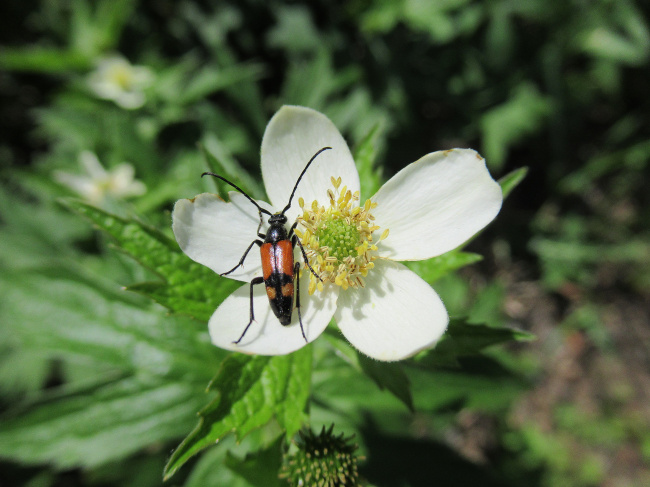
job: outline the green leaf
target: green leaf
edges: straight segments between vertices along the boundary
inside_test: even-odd
[[[285,73],[285,79],[282,89],[282,98],[286,103],[311,107],[318,110],[322,110],[329,95],[336,90],[337,75],[333,70],[330,52],[324,48],[320,48],[315,54],[306,59],[302,58],[291,63]]]
[[[452,272],[463,267],[473,264],[482,260],[482,256],[474,253],[464,252],[459,249],[456,249],[444,254],[423,261],[405,262],[406,266],[415,272],[426,281],[431,284],[439,279]]]
[[[281,480],[278,476],[282,463],[282,448],[284,439],[281,435],[277,440],[268,447],[262,450],[247,454],[244,459],[240,459],[227,451],[225,463],[227,467],[237,474],[245,479],[250,485],[258,487],[279,487],[286,486],[286,482]]]
[[[413,400],[410,387],[410,382],[400,363],[392,363],[380,362],[369,358],[361,354],[358,354],[359,363],[364,373],[374,381],[382,390],[386,389],[406,405],[410,411],[414,411]]]
[[[456,366],[460,357],[470,357],[478,355],[486,348],[490,346],[514,340],[519,341],[525,341],[534,340],[534,336],[524,331],[503,327],[492,327],[480,324],[469,324],[463,319],[456,318],[451,320],[446,333],[434,349],[425,351],[418,355],[415,359],[415,363],[426,366]]]
[[[152,375],[173,375],[196,378],[201,383],[210,376],[210,367],[215,367],[219,356],[216,349],[204,340],[205,330],[197,327],[195,323],[187,319],[165,317],[161,311],[152,306],[142,308],[141,299],[117,289],[106,289],[85,279],[51,277],[41,271],[37,274],[4,274],[0,280],[0,321],[7,324],[4,330],[10,343],[14,343],[20,350],[33,351],[48,359],[62,359],[69,362],[82,361],[103,370],[121,371]]]
[[[0,334],[0,342],[4,344],[0,349],[0,387],[5,401],[10,401],[27,393],[35,394],[44,386],[51,372],[51,363],[42,353],[32,350],[16,348],[7,343],[5,333],[9,330],[1,329]]]
[[[131,377],[106,382],[68,393],[55,393],[44,399],[31,405],[19,415],[4,417],[0,423],[0,457],[31,464],[54,463],[58,468],[93,467],[124,458],[150,445],[180,437],[190,426],[194,412],[203,398],[196,394],[196,385],[185,382],[164,382],[149,379],[145,380]]]
[[[498,181],[501,187],[504,200],[516,187],[517,187],[526,176],[528,172],[528,167],[523,167],[512,171],[501,178]]]
[[[50,268],[56,263],[75,261],[78,257],[71,245],[74,241],[84,238],[88,235],[87,225],[74,216],[62,211],[56,204],[49,202],[37,202],[36,195],[30,192],[31,202],[16,198],[8,188],[0,186],[0,208],[2,235],[0,242],[0,265],[3,269],[14,270],[38,267]],[[24,181],[29,175],[13,171],[16,178]]]
[[[209,386],[210,390],[217,391],[218,396],[199,413],[199,423],[195,428],[173,453],[165,469],[165,479],[169,478],[191,457],[208,446],[217,442],[231,432],[235,432],[237,437],[241,438],[253,430],[265,424],[274,416],[289,438],[298,431],[306,417],[305,410],[310,391],[312,356],[311,346],[306,347],[289,355],[269,357],[233,354],[224,361],[220,370]]]
[[[594,25],[590,31],[583,33],[580,40],[581,47],[587,54],[625,65],[632,66],[641,66],[646,63],[650,54],[650,34],[647,24],[642,13],[629,4],[622,4],[616,15],[609,18],[607,23]]]
[[[71,50],[45,47],[33,47],[14,49],[4,49],[0,54],[0,67],[6,70],[53,73],[66,72],[72,70],[84,70],[91,67],[91,59],[85,54]]]
[[[370,196],[375,194],[382,184],[382,176],[380,168],[375,167],[375,163],[377,154],[378,139],[382,136],[383,128],[381,124],[377,123],[367,134],[356,147],[353,154],[358,170],[363,194]]]
[[[199,71],[191,75],[187,83],[179,97],[175,101],[182,104],[187,104],[195,102],[213,93],[224,89],[230,86],[235,85],[247,80],[257,80],[263,75],[263,67],[258,64],[241,64],[223,68],[213,67],[204,67]]]
[[[497,170],[501,168],[505,162],[509,148],[520,141],[525,137],[539,130],[552,110],[551,98],[540,94],[534,85],[526,83],[518,86],[509,100],[487,112],[481,119],[481,130],[483,134],[483,151],[489,166]]]
[[[356,371],[364,374],[378,386],[380,390],[386,389],[411,410],[413,410],[413,402],[411,393],[409,380],[399,363],[392,363],[380,362],[367,357],[356,350],[345,340],[341,337],[340,332],[334,332],[330,326],[321,337],[336,349],[336,354],[337,358],[342,359]],[[319,364],[318,369],[332,371],[333,367],[332,364]],[[339,373],[335,371],[334,374],[338,377]]]
[[[182,253],[175,242],[155,229],[133,220],[126,220],[84,203],[76,200],[64,200],[65,206],[89,219],[99,228],[115,239],[118,248],[158,275],[160,282],[133,285],[129,289],[143,293],[174,312],[191,316],[206,322],[218,306],[240,284],[231,280],[222,278],[208,268],[192,261]]]
[[[249,445],[242,444],[236,445],[234,437],[226,437],[220,443],[219,448],[209,449],[202,453],[192,467],[187,479],[183,486],[186,487],[252,487],[244,479],[228,468],[224,468],[225,459],[230,449],[234,448],[246,450]],[[162,467],[159,472],[163,470]]]
[[[441,367],[427,368],[409,367],[408,371],[413,387],[414,402],[417,410],[432,411],[438,410],[449,411],[458,411],[464,408],[477,409],[487,411],[502,411],[511,406],[513,399],[527,388],[526,382],[514,372],[489,356],[474,356],[470,357],[460,357],[455,367]]]
[[[214,172],[228,179],[235,184],[246,191],[252,197],[258,199],[263,198],[264,192],[259,182],[246,171],[236,160],[222,141],[212,134],[207,134],[203,139],[200,145],[202,154],[206,161],[209,171]],[[213,181],[221,197],[227,200],[227,193],[230,191],[235,191],[234,188],[215,178],[203,178],[207,181]]]

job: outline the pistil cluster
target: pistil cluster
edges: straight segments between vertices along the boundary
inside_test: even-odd
[[[332,188],[328,190],[329,207],[325,207],[315,200],[308,207],[302,198],[298,201],[303,212],[298,218],[303,230],[296,228],[296,233],[305,249],[310,266],[320,278],[320,280],[310,273],[309,293],[313,294],[316,290],[322,291],[324,284],[330,282],[346,289],[365,285],[364,278],[373,267],[377,249],[377,243],[388,236],[388,229],[384,230],[377,242],[373,242],[373,233],[381,228],[374,223],[375,219],[371,212],[378,205],[368,199],[362,207],[358,205],[359,191],[353,193],[345,186],[341,187],[341,177],[335,178],[331,177]]]
[[[358,461],[365,459],[356,455],[358,446],[352,442],[353,437],[346,437],[342,434],[338,435],[333,434],[334,424],[327,429],[323,426],[321,433],[317,435],[309,428],[300,431],[295,443],[296,452],[285,457],[279,477],[286,480],[290,486],[336,487],[353,487],[359,485]]]

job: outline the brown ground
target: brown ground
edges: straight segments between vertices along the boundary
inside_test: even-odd
[[[509,270],[496,277],[506,284],[507,295],[502,311],[512,320],[513,326],[532,332],[538,337],[536,341],[516,345],[515,352],[538,364],[533,379],[533,388],[512,405],[504,425],[499,425],[495,419],[471,412],[461,413],[451,442],[463,455],[479,463],[488,463],[502,430],[531,428],[548,441],[544,445],[550,445],[546,464],[547,472],[543,485],[623,487],[650,487],[650,296],[629,295],[615,290],[592,291],[589,297],[578,286],[566,285],[557,293],[546,292],[537,281],[526,280],[523,271],[510,264]],[[593,328],[561,325],[572,313],[590,302],[597,316]],[[584,473],[596,471],[593,476]]]

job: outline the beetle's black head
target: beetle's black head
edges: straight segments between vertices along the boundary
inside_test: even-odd
[[[287,220],[287,217],[283,214],[285,213],[278,213],[271,215],[268,221],[269,225],[278,224],[282,224],[282,225],[286,224]]]

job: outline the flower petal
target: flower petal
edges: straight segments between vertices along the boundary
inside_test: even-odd
[[[105,180],[108,176],[107,172],[98,159],[97,155],[92,152],[88,151],[82,151],[79,157],[79,161],[81,166],[90,177],[93,180],[97,182]]]
[[[146,187],[144,183],[135,179],[135,169],[130,163],[122,163],[113,168],[110,174],[111,176],[111,191],[115,196],[122,197],[138,196],[146,193]]]
[[[289,222],[293,222],[300,212],[297,202],[301,196],[308,205],[314,200],[327,201],[327,190],[331,188],[330,178],[340,176],[344,185],[353,192],[358,191],[360,187],[359,176],[347,143],[332,122],[324,115],[309,108],[294,106],[283,106],[274,116],[267,126],[261,146],[261,158],[262,174],[269,199],[274,206],[281,210],[288,204],[289,198],[299,176],[311,158],[323,147],[333,147],[318,155],[300,182],[293,200],[291,209],[286,213]]]
[[[230,295],[218,308],[209,320],[209,330],[213,344],[221,348],[250,354],[271,355],[284,355],[306,346],[300,327],[297,310],[294,309],[291,325],[282,326],[271,309],[264,285],[255,285],[253,302],[255,319],[239,344],[232,343],[239,339],[250,320],[250,285],[244,285]],[[311,296],[308,294],[309,276],[304,271],[301,280],[301,305],[302,321],[306,337],[309,342],[313,341],[325,330],[335,311],[338,292],[338,286],[331,286],[323,293],[318,293]]]
[[[454,149],[431,153],[403,169],[382,186],[372,200],[378,204],[373,213],[379,226],[390,231],[388,238],[381,243],[380,256],[396,260],[421,260],[440,255],[459,246],[484,227],[498,214],[502,203],[502,194],[499,184],[492,179],[481,156],[471,149]]]
[[[337,312],[335,318],[340,329],[351,344],[368,356],[383,361],[394,361],[403,359],[435,344],[445,331],[449,320],[445,307],[436,292],[422,279],[403,265],[396,262],[378,259],[375,267],[366,278],[365,288],[349,289],[339,295]]]
[[[173,222],[172,227],[177,241],[183,251],[193,260],[221,274],[227,272],[237,265],[249,245],[257,238],[257,229],[260,221],[257,209],[242,195],[236,192],[229,193],[230,203],[226,203],[216,195],[207,193],[200,194],[191,200],[185,199],[179,200],[175,205],[172,217]],[[249,281],[254,277],[261,274],[261,261],[259,247],[253,245],[243,265],[227,277],[243,281]],[[257,201],[263,208],[274,211],[267,203]]]

